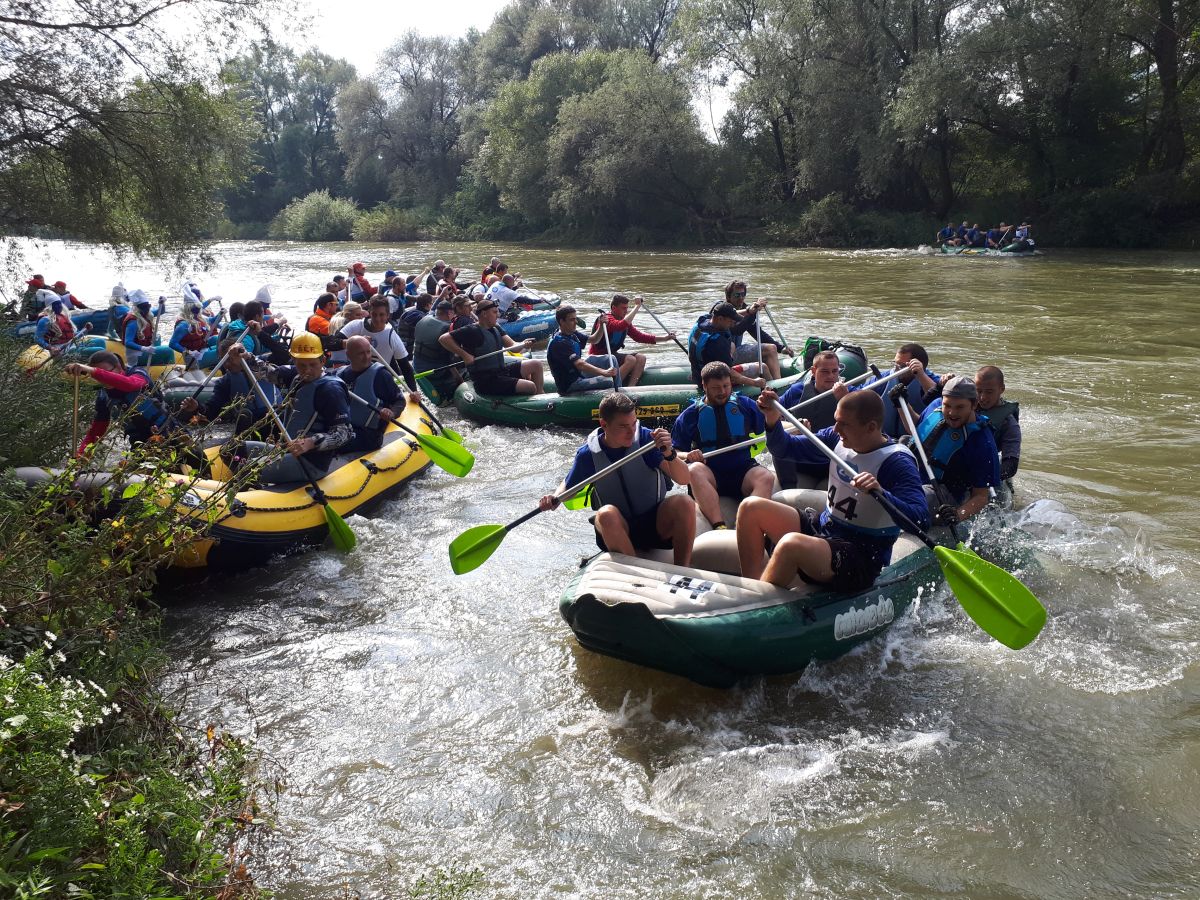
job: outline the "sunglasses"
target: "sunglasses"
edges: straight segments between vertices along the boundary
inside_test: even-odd
[[[733,292],[731,296],[735,298],[745,298],[748,294],[744,291],[740,292]]]

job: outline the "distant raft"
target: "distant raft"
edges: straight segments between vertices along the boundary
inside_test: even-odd
[[[1004,246],[999,249],[941,245],[940,252],[944,255],[968,257],[1030,257],[1044,255],[1042,252],[1024,242],[1019,242]]]

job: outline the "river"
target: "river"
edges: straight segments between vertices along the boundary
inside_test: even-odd
[[[514,519],[559,481],[579,435],[473,426],[447,413],[479,460],[464,481],[433,469],[371,519],[351,518],[360,546],[348,557],[326,550],[275,562],[239,578],[208,581],[166,599],[173,666],[166,683],[195,722],[222,721],[253,739],[287,773],[275,830],[250,867],[280,898],[392,897],[433,866],[481,869],[487,897],[1176,897],[1200,895],[1200,619],[1197,449],[1200,406],[1191,385],[1200,360],[1200,253],[1051,252],[1037,259],[953,259],[907,251],[714,250],[703,252],[590,251],[478,245],[367,246],[230,243],[215,247],[216,269],[199,277],[204,291],[246,301],[263,281],[277,284],[275,307],[300,322],[328,277],[360,258],[374,277],[387,268],[412,272],[438,255],[475,272],[497,251],[531,281],[589,312],[617,290],[642,293],[667,324],[684,331],[734,276],[750,281],[750,297],[765,296],[793,346],[810,333],[857,342],[882,366],[904,340],[925,344],[935,371],[971,372],[984,362],[1002,365],[1026,435],[1017,498],[1046,574],[1036,587],[1051,616],[1039,640],[1021,652],[1007,651],[974,627],[945,592],[926,599],[882,636],[835,662],[721,692],[582,651],[557,613],[557,595],[593,545],[585,515],[558,510],[512,532],[488,564],[463,577],[452,576],[445,547],[466,526]],[[129,288],[177,290],[178,278],[153,268],[122,266],[87,248],[51,243],[41,251],[48,279],[64,277],[87,303],[101,304],[119,270]],[[669,343],[651,351],[657,361],[681,358]]]

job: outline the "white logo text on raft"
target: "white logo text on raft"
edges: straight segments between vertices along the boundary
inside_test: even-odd
[[[895,616],[893,602],[887,598],[881,598],[876,602],[865,606],[861,610],[852,606],[844,613],[835,616],[834,631],[836,640],[844,640],[878,628],[892,622]]]

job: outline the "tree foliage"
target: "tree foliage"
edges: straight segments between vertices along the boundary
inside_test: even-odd
[[[0,119],[0,227],[10,232],[48,225],[78,236],[138,250],[180,250],[190,246],[219,209],[213,191],[240,180],[249,165],[247,150],[251,129],[245,109],[203,68],[205,58],[235,40],[239,24],[256,21],[269,7],[247,0],[80,0],[69,5],[46,0],[24,0],[0,13],[0,41],[6,50],[0,65],[0,99],[7,114]]]

